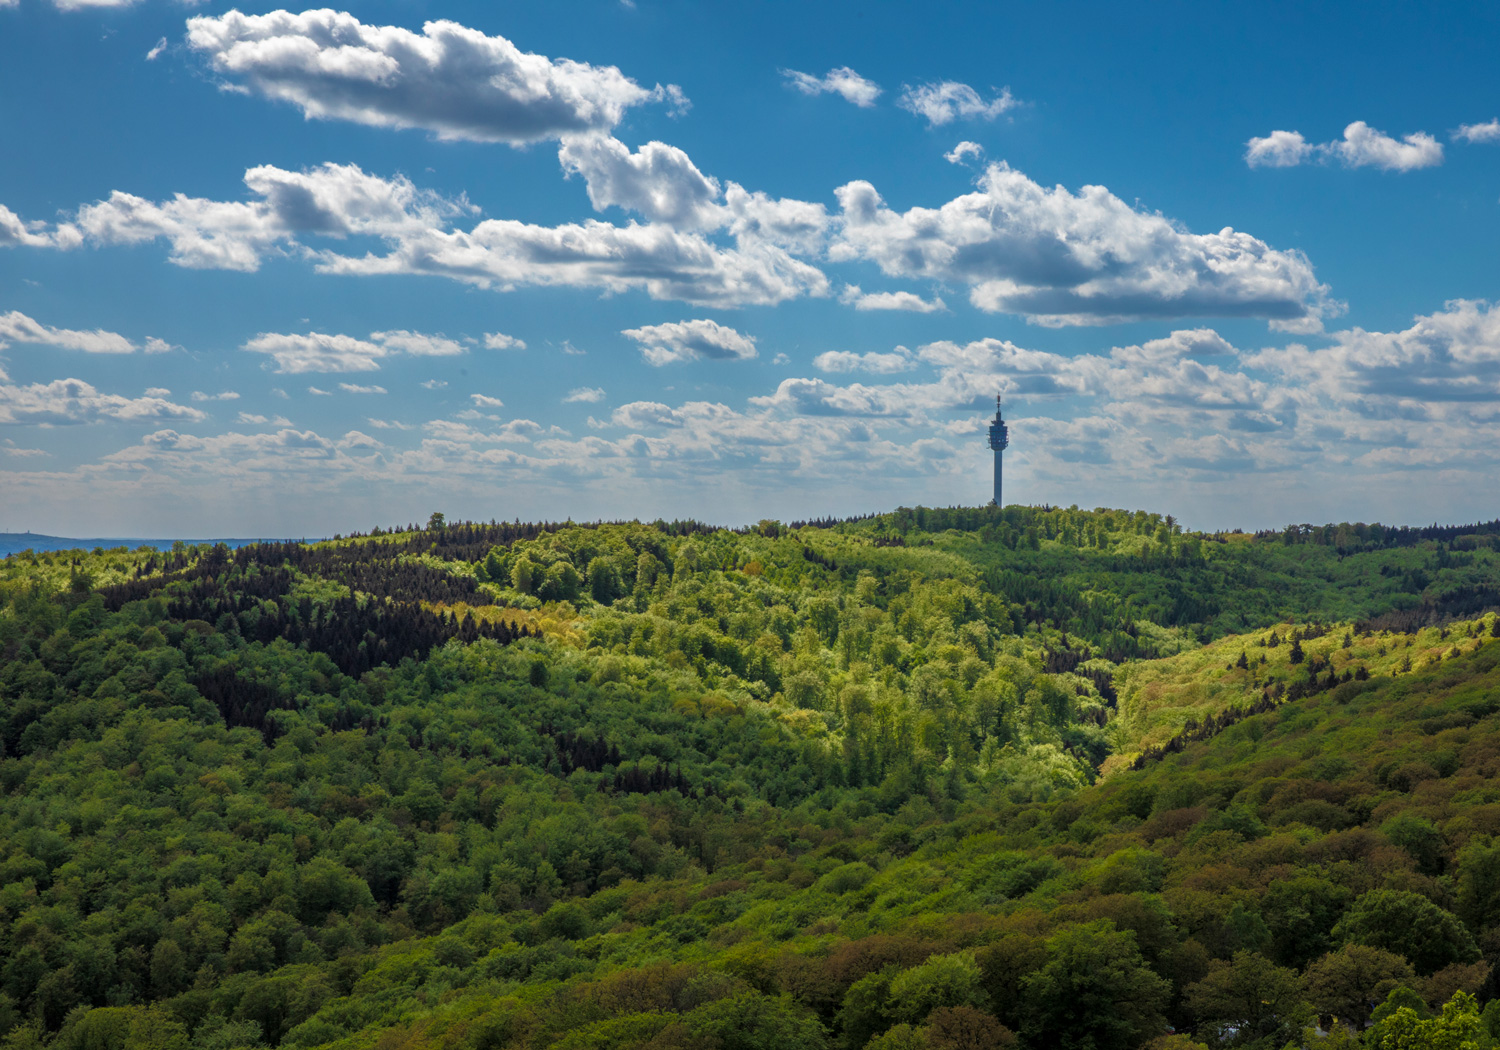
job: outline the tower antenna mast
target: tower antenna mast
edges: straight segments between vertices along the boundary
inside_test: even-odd
[[[996,394],[996,414],[988,429],[989,447],[994,451],[993,505],[1003,508],[1002,493],[1002,453],[1009,445],[1008,428],[1003,419],[1001,396]]]

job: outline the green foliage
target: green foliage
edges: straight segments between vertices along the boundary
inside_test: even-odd
[[[1111,922],[1100,921],[1063,929],[1046,941],[1047,963],[1021,981],[1025,998],[1019,1009],[1023,1035],[1032,1045],[1101,1050],[1120,1050],[1137,1046],[1149,1035],[1165,1028],[1164,1010],[1170,997],[1170,984],[1145,966],[1132,934],[1115,930]]]
[[[1349,911],[1334,928],[1333,937],[1338,940],[1394,951],[1405,957],[1419,973],[1427,976],[1453,963],[1472,963],[1479,960],[1480,953],[1471,934],[1455,916],[1441,909],[1426,897],[1410,891],[1394,890],[1372,890],[1356,900]]]
[[[215,1050],[794,1047],[1188,1047],[1167,1025],[1215,1045],[1298,1044],[1315,1011],[1341,1019],[1322,1046],[1348,1046],[1375,1001],[1369,1045],[1489,1045],[1496,1011],[1477,1012],[1500,936],[1500,673],[1493,614],[1475,615],[1495,584],[1493,544],[1350,525],[1255,537],[1187,535],[1166,518],[1115,511],[918,509],[825,527],[767,522],[739,533],[686,523],[520,526],[429,521],[428,527],[295,549],[69,552],[0,562],[0,1033],[10,1050]],[[402,659],[379,659],[375,636],[341,639],[334,608],[406,610],[389,624],[440,624],[438,641]],[[542,637],[481,639],[474,623],[525,623]]]

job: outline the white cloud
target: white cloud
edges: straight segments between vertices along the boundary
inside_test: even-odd
[[[42,324],[17,311],[0,314],[0,349],[4,349],[11,343],[38,345],[98,354],[126,354],[134,352],[137,348],[130,340],[119,334],[100,329],[79,331],[56,328]]]
[[[1251,138],[1247,144],[1246,160],[1249,167],[1289,167],[1315,160],[1336,160],[1348,167],[1374,167],[1391,171],[1407,171],[1440,165],[1443,161],[1443,147],[1432,135],[1421,132],[1409,134],[1398,140],[1371,127],[1363,121],[1355,121],[1347,126],[1342,140],[1321,144],[1311,144],[1297,131],[1274,131],[1264,138]]]
[[[70,378],[28,385],[0,385],[0,424],[61,425],[104,421],[129,422],[149,422],[166,420],[201,421],[207,417],[200,410],[172,403],[160,397],[149,396],[133,399],[117,395],[103,394],[84,380]]]
[[[243,350],[270,355],[276,364],[276,372],[281,374],[366,372],[380,370],[379,360],[394,353],[426,357],[459,355],[465,352],[461,344],[440,334],[435,335],[405,330],[372,332],[367,340],[346,335],[317,333],[301,334],[261,333],[243,345]]]
[[[1484,301],[1454,300],[1434,314],[1418,317],[1410,328],[1396,332],[1370,332],[1357,328],[1332,334],[1336,345],[1324,350],[1311,350],[1295,344],[1287,348],[1267,350],[1245,357],[1248,364],[1280,373],[1290,381],[1313,382],[1321,392],[1346,402],[1361,412],[1388,413],[1397,403],[1471,405],[1500,404],[1500,308]]]
[[[376,439],[357,430],[351,430],[346,433],[342,439],[337,443],[340,449],[382,449],[388,447]]]
[[[82,233],[71,224],[63,224],[48,231],[45,223],[36,222],[26,223],[19,216],[4,205],[0,203],[0,248],[21,246],[25,247],[69,249],[77,247],[82,243]]]
[[[364,372],[379,370],[378,360],[388,353],[387,347],[346,335],[314,333],[304,335],[294,334],[262,333],[245,343],[242,350],[270,355],[277,365],[275,372],[283,374]]]
[[[944,159],[954,164],[964,164],[970,157],[977,161],[984,156],[985,151],[981,145],[973,141],[965,140],[959,142],[952,150],[944,154]]]
[[[1443,147],[1433,136],[1421,132],[1406,135],[1399,141],[1369,126],[1362,121],[1355,121],[1346,128],[1343,141],[1330,144],[1329,150],[1348,167],[1374,166],[1384,170],[1407,171],[1439,165],[1443,162]]]
[[[1454,140],[1462,140],[1472,143],[1495,143],[1500,142],[1500,117],[1484,123],[1462,125],[1453,135]]]
[[[911,366],[896,376],[879,354],[821,356],[818,367],[865,374],[846,379],[793,377],[745,403],[635,401],[593,418],[582,438],[523,419],[491,424],[480,413],[410,425],[371,420],[390,446],[353,431],[339,440],[296,429],[202,437],[163,430],[78,471],[25,474],[19,458],[5,475],[6,494],[32,501],[62,492],[161,502],[165,493],[200,499],[205,480],[232,486],[242,506],[247,491],[333,495],[342,485],[397,502],[431,493],[503,488],[569,513],[581,482],[622,502],[622,513],[660,513],[663,499],[743,515],[810,506],[857,497],[878,483],[884,502],[973,502],[988,493],[983,428],[997,392],[1004,393],[1014,435],[1006,475],[1024,499],[1111,504],[1145,488],[1177,498],[1201,489],[1198,506],[1219,514],[1236,493],[1333,492],[1334,503],[1353,493],[1395,491],[1387,506],[1409,509],[1415,489],[1401,479],[1441,475],[1424,493],[1489,490],[1500,456],[1500,306],[1459,300],[1397,332],[1336,332],[1322,350],[1293,345],[1241,353],[1211,328],[1179,329],[1133,345],[1060,353],[1034,350],[1000,339],[932,343],[887,355]]]
[[[195,391],[191,394],[190,399],[195,402],[226,401],[238,400],[240,396],[237,392],[231,391],[224,391],[217,394],[210,394],[200,391]]]
[[[433,390],[441,389],[448,386],[447,381],[433,379],[429,379],[420,384],[424,389]]]
[[[565,137],[559,151],[559,158],[566,175],[581,174],[586,180],[588,197],[596,210],[602,211],[613,205],[637,212],[653,222],[661,222],[678,229],[714,229],[723,223],[720,207],[715,203],[721,192],[718,181],[703,175],[683,150],[658,141],[650,142],[633,152],[616,138],[606,135]]]
[[[146,61],[154,61],[168,48],[168,42],[166,37],[161,37],[157,43],[150,49],[146,55]]]
[[[170,389],[159,387],[152,387],[145,390],[145,396],[153,398],[165,398],[171,395]]]
[[[434,420],[424,424],[423,429],[434,438],[448,443],[466,445],[529,442],[545,432],[545,428],[530,419],[516,419],[508,422],[490,431],[481,431],[464,423],[459,423],[448,420]]]
[[[351,394],[385,394],[389,391],[382,387],[377,385],[359,385],[342,382],[338,384],[339,389]]]
[[[946,305],[941,298],[935,297],[930,301],[922,299],[919,295],[908,291],[865,293],[856,285],[848,285],[840,295],[840,301],[860,311],[904,311],[922,313],[940,312],[946,310]]]
[[[182,349],[183,348],[170,343],[157,337],[148,337],[145,342],[144,347],[144,351],[148,354],[160,354]]]
[[[484,220],[468,230],[450,227],[450,220],[474,209],[464,200],[449,200],[417,189],[402,176],[386,181],[352,166],[327,164],[300,174],[268,166],[249,169],[245,180],[256,200],[228,203],[180,195],[160,204],[116,190],[103,202],[80,208],[76,223],[46,229],[0,212],[0,243],[66,248],[84,239],[99,245],[139,244],[163,238],[171,244],[170,262],[186,267],[256,271],[268,255],[299,255],[312,261],[320,273],[354,275],[429,274],[505,291],[524,286],[588,287],[615,293],[638,288],[654,298],[718,306],[771,305],[806,295],[827,295],[829,282],[822,272],[783,248],[816,249],[827,218],[821,205],[773,200],[731,184],[716,214],[737,245],[722,246],[696,230],[679,230],[664,221],[616,226],[594,220],[548,228],[511,220]],[[353,237],[376,237],[388,245],[388,254],[343,255],[327,246],[309,247],[304,240],[340,241]],[[649,191],[644,198],[629,197],[630,206],[654,207]]]
[[[379,127],[426,129],[440,138],[519,144],[615,127],[630,107],[658,98],[680,107],[684,102],[680,90],[643,88],[612,65],[603,67],[523,52],[510,41],[447,20],[427,21],[421,34],[400,27],[364,25],[352,14],[325,9],[294,14],[280,9],[263,15],[229,14],[188,19],[188,45],[209,59],[214,70],[268,97],[297,105],[309,119],[338,119]]]
[[[1149,354],[1208,356],[1233,355],[1237,353],[1236,349],[1215,330],[1208,328],[1200,328],[1189,330],[1175,330],[1167,337],[1145,342],[1141,348]]]
[[[1251,235],[1227,228],[1212,234],[1192,234],[1163,215],[1136,210],[1101,186],[1086,186],[1075,194],[1060,186],[1048,190],[1003,163],[993,163],[979,181],[978,191],[955,199],[937,209],[914,208],[902,214],[890,210],[869,182],[852,182],[835,191],[842,205],[841,227],[829,251],[834,260],[870,260],[892,277],[916,277],[969,284],[971,302],[984,311],[1022,314],[1035,323],[1052,326],[1111,323],[1152,317],[1241,316],[1285,319],[1324,314],[1334,309],[1306,258],[1296,251],[1278,251]]]
[[[102,202],[80,208],[75,226],[64,226],[48,236],[59,237],[63,229],[75,229],[91,242],[103,245],[137,244],[165,238],[171,245],[170,261],[188,268],[256,271],[266,255],[290,250],[299,236],[315,235],[338,239],[364,235],[391,238],[416,235],[469,208],[467,203],[450,201],[419,190],[401,175],[386,181],[352,166],[325,164],[309,171],[293,172],[265,165],[247,170],[244,181],[258,201],[222,202],[180,195],[160,204],[117,190]]]
[[[279,427],[288,427],[292,425],[290,421],[282,416],[268,417],[264,415],[241,411],[237,417],[237,422],[246,425],[271,425]]]
[[[485,395],[475,393],[470,395],[470,398],[478,408],[500,408],[504,406],[504,402],[501,399]]]
[[[623,330],[622,334],[640,344],[642,356],[650,365],[659,366],[699,359],[748,360],[757,357],[755,339],[711,320],[699,319]]]
[[[873,374],[895,374],[912,370],[917,366],[913,356],[906,347],[897,347],[893,353],[868,352],[863,354],[846,351],[830,351],[817,355],[813,362],[814,367],[820,371],[831,373],[867,372]]]
[[[971,86],[958,82],[944,81],[905,87],[898,101],[900,107],[925,118],[932,127],[945,125],[957,119],[973,119],[992,120],[1020,105],[1007,87],[988,102]]]
[[[464,348],[459,343],[440,334],[434,335],[404,330],[387,331],[371,333],[370,339],[391,351],[400,352],[415,356],[435,357],[440,356],[456,356],[464,353]]]
[[[563,398],[563,403],[596,403],[602,401],[605,396],[605,391],[601,388],[576,388]]]
[[[307,389],[309,393],[315,396],[332,396],[331,392],[310,385]]]
[[[513,349],[522,350],[526,349],[526,344],[523,340],[501,333],[487,333],[484,337],[484,345],[486,349],[495,350],[506,350]]]
[[[791,87],[809,96],[825,93],[836,93],[851,103],[862,108],[872,108],[881,92],[879,85],[861,76],[849,67],[845,66],[832,69],[822,78],[789,69],[781,71]]]
[[[1299,132],[1277,130],[1265,137],[1252,137],[1247,144],[1246,160],[1249,167],[1289,167],[1298,165],[1315,154],[1317,148],[1308,142]]]

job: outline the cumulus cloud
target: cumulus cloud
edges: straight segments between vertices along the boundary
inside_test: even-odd
[[[809,74],[788,69],[780,71],[791,87],[806,95],[812,96],[825,93],[838,94],[847,101],[862,108],[872,108],[882,89],[874,82],[862,77],[851,68],[846,66],[832,69],[824,77],[816,77]]]
[[[237,422],[244,425],[271,425],[279,427],[287,427],[292,425],[290,421],[282,416],[269,417],[262,414],[241,411],[237,416]]]
[[[1216,356],[1237,354],[1237,349],[1215,330],[1207,328],[1174,331],[1167,337],[1146,342],[1141,346],[1145,352],[1152,355],[1168,354],[1173,355]]]
[[[495,333],[487,333],[484,337],[484,345],[486,349],[495,350],[506,350],[513,349],[522,350],[526,349],[526,343],[521,339],[497,332]]]
[[[81,232],[72,224],[62,224],[51,229],[44,222],[25,222],[14,212],[0,203],[0,248],[11,247],[55,248],[65,250],[77,247],[84,241]]]
[[[482,394],[475,393],[470,395],[470,398],[478,408],[500,408],[504,406],[504,402],[500,399]]]
[[[161,397],[149,396],[134,399],[112,394],[102,394],[94,386],[80,379],[70,378],[28,385],[0,385],[0,424],[61,425],[106,421],[123,422],[152,422],[168,420],[195,422],[207,419],[202,411],[170,402]]]
[[[369,338],[390,351],[416,356],[456,356],[465,352],[461,344],[440,334],[433,335],[405,330],[373,332]]]
[[[752,192],[732,181],[722,186],[718,180],[701,172],[684,151],[660,142],[650,142],[634,151],[609,135],[565,138],[558,153],[566,175],[583,175],[591,204],[600,212],[615,206],[641,215],[653,225],[701,235],[721,231],[733,238],[741,254],[761,259],[764,265],[793,270],[809,283],[809,294],[825,294],[826,282],[817,271],[798,269],[806,265],[787,253],[820,254],[829,222],[826,208],[820,203],[773,197],[759,191]]]
[[[926,278],[970,285],[970,302],[984,311],[1021,314],[1034,323],[1052,326],[1110,323],[1156,317],[1231,316],[1285,319],[1319,315],[1334,309],[1306,258],[1296,251],[1276,250],[1254,236],[1227,228],[1213,234],[1194,234],[1162,215],[1135,209],[1101,186],[1085,186],[1076,194],[1062,187],[1044,188],[1004,163],[994,163],[980,179],[977,192],[956,198],[937,209],[913,208],[903,214],[891,210],[869,182],[852,182],[836,190],[843,211],[830,253],[835,260],[872,260],[889,276]]]
[[[1251,167],[1290,167],[1298,165],[1316,154],[1317,148],[1306,141],[1303,135],[1294,131],[1277,130],[1264,137],[1253,137],[1247,142],[1246,162]]]
[[[432,379],[421,382],[420,386],[425,389],[432,390],[442,389],[448,386],[447,381]]]
[[[1347,126],[1342,140],[1321,144],[1310,143],[1297,131],[1274,131],[1264,138],[1251,138],[1247,144],[1246,160],[1249,167],[1289,167],[1315,160],[1324,161],[1335,160],[1347,167],[1374,167],[1390,171],[1407,171],[1440,165],[1444,158],[1442,145],[1430,134],[1419,132],[1406,135],[1399,140],[1371,127],[1363,121],[1355,121]]]
[[[1439,165],[1443,162],[1443,147],[1433,136],[1421,132],[1406,135],[1399,141],[1384,133],[1370,127],[1364,121],[1355,121],[1346,128],[1343,141],[1330,144],[1329,149],[1348,167],[1374,166],[1384,170],[1407,171]]]
[[[904,311],[922,313],[942,312],[947,306],[940,297],[935,297],[931,300],[925,300],[916,294],[908,291],[865,293],[856,285],[848,285],[840,295],[840,301],[860,311]]]
[[[680,108],[686,101],[679,90],[644,88],[612,66],[599,66],[523,52],[503,36],[491,36],[449,20],[428,21],[420,34],[400,27],[365,25],[350,13],[324,9],[296,14],[283,10],[252,16],[237,11],[188,19],[188,45],[207,58],[215,72],[266,97],[295,104],[310,119],[338,119],[378,127],[425,129],[442,139],[520,144],[615,127],[629,108],[657,98]]]
[[[829,282],[821,271],[790,252],[817,247],[827,218],[821,205],[775,200],[731,186],[715,214],[736,245],[718,244],[700,230],[679,229],[667,221],[617,226],[595,220],[549,227],[508,220],[485,220],[466,230],[451,221],[474,210],[464,199],[452,200],[418,189],[402,176],[383,180],[353,166],[326,164],[302,173],[266,166],[249,169],[244,180],[257,200],[226,202],[180,196],[158,203],[116,190],[104,201],[80,209],[75,222],[47,229],[0,214],[0,242],[60,248],[85,240],[98,245],[140,244],[164,238],[171,246],[169,261],[185,267],[256,271],[266,257],[296,255],[311,260],[319,273],[365,276],[426,273],[500,291],[536,285],[596,288],[609,293],[640,289],[655,298],[718,306],[771,305],[806,295],[827,295]],[[387,247],[386,253],[342,254],[327,244],[353,238],[376,238]],[[652,196],[630,196],[619,182],[599,191],[599,200],[650,208]],[[687,208],[675,217],[690,224],[693,211]]]
[[[964,164],[970,157],[978,161],[984,154],[984,148],[976,142],[965,140],[959,142],[953,149],[944,154],[944,159],[953,164]]]
[[[461,344],[440,334],[429,334],[405,330],[372,332],[367,340],[341,334],[310,333],[304,334],[261,333],[244,344],[242,350],[269,355],[276,364],[275,371],[280,374],[368,372],[380,370],[379,360],[398,352],[413,356],[455,356],[465,352]]]
[[[993,120],[1019,105],[1007,86],[987,102],[973,87],[959,82],[943,81],[905,87],[898,101],[900,107],[927,120],[930,127],[946,125],[957,119]]]
[[[295,334],[261,333],[245,343],[242,350],[270,355],[276,364],[275,372],[286,374],[315,373],[340,373],[374,371],[379,369],[378,359],[387,355],[386,347],[346,335],[315,333],[303,335]]]
[[[195,391],[190,395],[190,399],[195,402],[227,401],[238,400],[240,396],[237,392],[231,391],[224,391],[217,394],[211,394],[201,391]]]
[[[340,240],[356,235],[392,238],[417,235],[471,209],[465,202],[447,200],[429,192],[420,191],[401,175],[387,181],[349,165],[325,164],[307,171],[293,172],[269,166],[250,168],[243,179],[257,200],[245,202],[224,202],[178,195],[169,201],[154,202],[117,190],[104,201],[80,208],[75,225],[67,224],[44,236],[59,238],[62,230],[70,230],[99,245],[139,244],[163,238],[171,244],[170,261],[188,268],[256,271],[266,256],[295,249],[298,237],[313,235]]]
[[[563,399],[563,403],[596,403],[602,401],[605,396],[605,391],[601,388],[576,388],[570,391]]]
[[[1318,385],[1320,390],[1345,400],[1358,410],[1385,414],[1397,403],[1500,404],[1500,308],[1480,300],[1453,300],[1433,314],[1418,317],[1410,328],[1395,332],[1370,332],[1358,327],[1333,334],[1335,346],[1316,351],[1296,344],[1282,349],[1268,349],[1247,357],[1246,363]]]
[[[1454,140],[1462,140],[1471,143],[1495,143],[1500,142],[1500,117],[1485,123],[1470,124],[1462,125],[1453,135]]]
[[[504,291],[526,286],[580,287],[720,308],[775,304],[830,292],[828,277],[804,257],[874,261],[888,276],[967,284],[971,302],[985,311],[1018,313],[1041,325],[1098,324],[1148,317],[1257,316],[1287,325],[1336,311],[1305,258],[1228,228],[1213,234],[1193,234],[1165,217],[1132,208],[1102,187],[1045,189],[1003,163],[990,164],[973,192],[936,207],[893,212],[868,182],[852,182],[835,191],[842,211],[831,219],[823,204],[767,197],[729,182],[723,189],[672,147],[631,151],[610,139],[568,140],[561,149],[585,175],[596,207],[625,206],[649,219],[620,226],[594,220],[549,227],[502,219],[458,223],[472,206],[419,190],[403,177],[384,180],[354,167],[331,164],[300,173],[264,166],[246,173],[255,200],[227,203],[181,196],[160,204],[118,192],[53,230],[25,226],[25,236],[51,243],[65,226],[95,244],[134,244],[163,238],[171,244],[170,260],[183,266],[254,271],[268,255],[301,256],[320,273],[365,276],[425,274]],[[857,300],[864,309],[937,310],[941,301],[895,291]],[[338,242],[357,239],[364,250],[339,251]]]
[[[17,311],[0,314],[0,349],[4,349],[11,343],[38,345],[99,354],[126,354],[134,352],[137,348],[133,342],[120,334],[100,329],[79,331],[56,328],[42,324]]]
[[[642,356],[650,365],[659,366],[701,359],[734,360],[748,360],[757,357],[755,338],[708,319],[698,319],[623,330],[622,334],[640,344]]]
[[[817,355],[813,362],[815,368],[826,373],[840,373],[863,372],[874,374],[893,374],[910,371],[916,367],[914,357],[907,348],[898,346],[892,353],[877,352],[857,353],[846,351],[830,351]]]
[[[1500,417],[1500,306],[1459,300],[1399,331],[1337,331],[1319,348],[1291,345],[1239,351],[1212,328],[1183,328],[1129,345],[1049,353],[1001,339],[942,341],[883,354],[820,354],[821,378],[791,377],[744,403],[634,401],[594,418],[581,438],[528,420],[486,422],[480,413],[413,425],[371,420],[387,445],[355,432],[338,439],[296,429],[202,437],[162,429],[81,472],[40,476],[6,473],[7,492],[36,493],[124,478],[134,485],[231,479],[239,490],[329,492],[342,483],[394,493],[504,486],[507,491],[566,494],[586,480],[646,513],[658,508],[665,492],[701,500],[706,483],[724,484],[721,508],[749,489],[748,511],[759,511],[778,492],[796,507],[881,486],[890,501],[972,501],[985,495],[984,425],[996,393],[1004,393],[1014,435],[1006,472],[1029,498],[1067,497],[1107,504],[1149,485],[1162,492],[1184,484],[1212,492],[1212,506],[1266,486],[1386,492],[1409,471],[1444,471],[1442,483],[1484,491],[1500,462],[1494,424]]]
[[[651,141],[634,152],[612,136],[594,135],[565,138],[558,153],[565,173],[582,175],[586,181],[589,199],[597,211],[616,206],[639,213],[652,222],[662,222],[679,229],[712,229],[722,224],[721,208],[715,203],[721,192],[718,181],[703,175],[683,150],[658,141]]]
[[[376,385],[359,385],[342,382],[338,384],[339,389],[351,394],[386,394],[388,391],[383,387]]]

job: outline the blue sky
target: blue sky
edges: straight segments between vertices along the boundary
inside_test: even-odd
[[[79,535],[321,534],[427,517],[696,517],[720,523],[862,513],[907,504],[981,503],[989,497],[983,421],[1000,391],[1012,422],[1007,501],[1150,508],[1207,528],[1350,519],[1416,522],[1494,518],[1500,380],[1500,23],[1493,6],[1196,5],[628,4],[363,3],[343,11],[145,0],[0,0],[0,350],[0,527]]]

